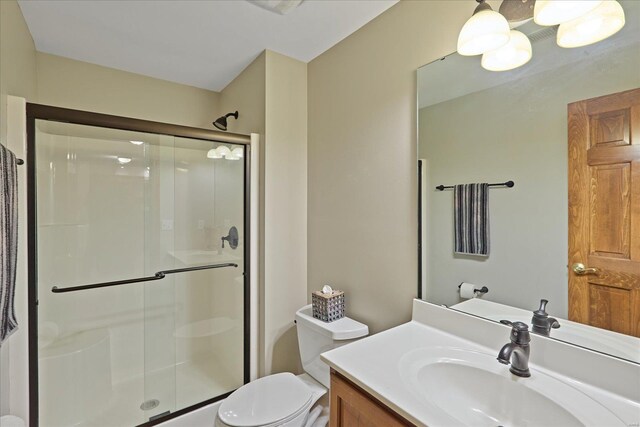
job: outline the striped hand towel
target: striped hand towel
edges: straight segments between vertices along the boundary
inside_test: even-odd
[[[487,183],[456,185],[454,189],[454,232],[455,244],[454,253],[461,254],[485,256],[489,256],[489,216],[488,193],[489,188]]]
[[[0,144],[0,346],[18,327],[14,309],[14,300],[17,256],[17,236],[18,232],[17,215],[17,178],[16,159],[13,153]]]

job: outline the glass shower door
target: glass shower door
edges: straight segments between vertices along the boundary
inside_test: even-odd
[[[175,137],[174,198],[174,242],[172,255],[176,268],[190,268],[205,265],[234,265],[229,267],[193,271],[175,276],[175,329],[174,336],[176,356],[176,407],[180,409],[235,389],[244,384],[244,313],[245,301],[244,274],[244,164],[243,147]],[[225,157],[215,158],[206,156],[217,146],[216,152],[228,153]],[[230,155],[234,148],[236,155]]]
[[[41,120],[36,120],[37,263],[38,321],[39,420],[41,426],[135,426],[228,393],[244,383],[244,316],[246,302],[244,280],[244,166],[242,147],[224,143],[223,156],[206,156],[212,149],[222,145],[209,141]]]

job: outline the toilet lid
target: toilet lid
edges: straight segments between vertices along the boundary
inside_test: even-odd
[[[223,401],[218,412],[221,421],[228,425],[238,427],[250,427],[268,425],[288,417],[297,412],[312,400],[312,390],[292,373],[281,373],[264,377],[249,383],[239,388]]]

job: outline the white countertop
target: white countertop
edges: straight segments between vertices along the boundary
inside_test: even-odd
[[[322,354],[321,359],[331,367],[379,400],[400,415],[417,425],[455,425],[456,421],[443,414],[444,418],[433,416],[440,411],[414,394],[402,381],[399,370],[399,361],[406,354],[430,344],[457,347],[461,346],[479,348],[473,344],[416,322],[412,321],[370,337]],[[508,366],[504,370],[508,374]]]
[[[409,421],[419,426],[445,426],[460,425],[460,421],[455,419],[419,395],[401,375],[401,361],[404,356],[412,352],[426,347],[439,346],[459,348],[497,355],[499,348],[490,348],[414,320],[410,322],[322,354],[321,357],[324,362]],[[565,377],[567,383],[607,407],[627,425],[640,422],[640,404],[636,401],[625,398],[582,382]],[[535,364],[530,364],[533,376],[537,371],[557,377],[557,374]],[[508,329],[499,329],[499,333],[504,333],[504,343],[509,342]],[[511,375],[508,366],[498,364],[504,371],[505,376]],[[532,352],[536,350],[532,342]]]

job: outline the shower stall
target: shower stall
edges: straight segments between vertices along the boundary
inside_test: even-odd
[[[27,104],[30,372],[31,423],[45,427],[151,425],[223,398],[249,380],[249,210],[250,138],[246,136],[38,105]]]

